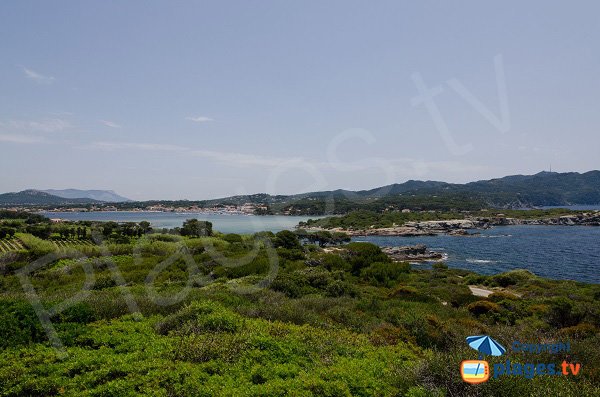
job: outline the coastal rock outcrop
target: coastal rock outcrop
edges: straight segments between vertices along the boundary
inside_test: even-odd
[[[437,261],[443,259],[443,254],[435,251],[428,250],[426,246],[422,244],[418,244],[413,246],[388,247],[384,247],[380,250],[396,261],[407,261],[411,262],[416,261]]]

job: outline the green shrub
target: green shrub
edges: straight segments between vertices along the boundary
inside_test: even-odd
[[[65,322],[85,324],[95,321],[97,318],[93,310],[89,304],[84,302],[81,302],[69,307],[57,315],[53,316],[52,321],[56,321]]]
[[[0,303],[0,348],[4,348],[38,342],[45,340],[46,335],[33,308],[29,302],[13,300],[2,300]]]
[[[488,279],[486,284],[492,286],[509,287],[507,286],[516,285],[525,281],[535,278],[535,275],[527,270],[519,269],[499,274],[492,276]]]
[[[292,298],[297,298],[312,292],[315,290],[309,286],[307,278],[296,272],[290,273],[279,273],[270,285],[270,288],[275,291],[279,291]]]
[[[234,333],[207,333],[205,334],[191,334],[183,336],[177,346],[177,350],[174,353],[175,359],[198,363],[203,363],[215,360],[219,360],[223,362],[230,363],[235,362],[249,347],[247,336]]]
[[[490,313],[499,313],[503,310],[500,306],[493,302],[483,300],[479,300],[468,305],[467,308],[473,315],[477,316],[484,315]]]
[[[290,249],[286,248],[281,247],[277,248],[277,255],[278,255],[280,259],[282,259],[286,261],[292,261],[303,260],[305,257],[304,252],[300,249]]]
[[[494,302],[499,302],[505,300],[517,300],[520,298],[519,297],[513,294],[507,292],[501,291],[497,291],[490,294],[487,298],[490,300]]]
[[[403,262],[386,262],[388,263],[374,262],[369,267],[361,269],[361,278],[374,285],[386,286],[390,286],[396,283],[401,277],[409,272],[411,267],[409,263]]]
[[[242,243],[243,241],[242,237],[238,234],[231,233],[229,234],[225,234],[221,239],[231,244],[236,243]]]
[[[444,349],[453,344],[453,338],[447,326],[437,315],[431,314],[427,314],[422,317],[420,316],[416,318],[409,323],[404,325],[414,338],[419,346],[429,348],[436,347],[434,348]]]
[[[312,293],[320,291],[326,291],[333,294],[339,293],[341,288],[346,290],[344,291],[350,292],[350,288],[342,284],[338,284],[328,289],[334,280],[331,272],[324,269],[316,268],[307,268],[294,271],[290,273],[282,273],[278,274],[269,287],[273,290],[285,293],[288,297],[297,298]]]
[[[229,278],[238,278],[247,276],[251,275],[260,274],[266,273],[269,269],[271,265],[269,259],[263,256],[259,256],[255,258],[249,263],[240,266],[230,267],[226,267],[226,273]]]
[[[154,233],[146,235],[146,238],[151,241],[173,242],[177,242],[182,240],[181,236],[170,234]]]
[[[437,300],[433,295],[424,293],[415,287],[402,285],[398,285],[388,296],[391,298],[396,298],[408,301],[422,302],[437,303]]]
[[[331,271],[340,270],[347,271],[351,271],[351,265],[347,262],[339,255],[326,253],[319,256],[317,259],[323,267]]]
[[[451,306],[456,308],[464,306],[477,301],[478,297],[474,296],[468,287],[464,285],[451,285],[446,285],[436,290],[436,292],[442,299],[447,301]]]
[[[563,328],[559,331],[559,336],[569,339],[583,339],[594,336],[594,335],[598,335],[600,330],[595,326],[591,324],[587,323],[582,323],[577,325],[569,327]]]
[[[377,262],[384,263],[389,263],[393,261],[384,253],[381,250],[378,246],[370,243],[362,242],[354,242],[346,245],[345,247],[347,251],[347,258],[353,273],[358,276],[363,268],[369,267],[372,264]]]
[[[548,306],[548,310],[545,316],[547,322],[551,325],[559,328],[575,326],[584,318],[585,314],[584,310],[569,298],[562,297],[558,297],[547,302]]]
[[[469,285],[479,285],[486,284],[487,280],[488,280],[488,276],[481,275],[477,274],[470,274],[465,277],[464,278],[464,284]]]
[[[94,284],[93,289],[96,290],[100,290],[113,287],[117,285],[116,280],[115,282],[114,278],[110,275],[106,276],[102,276],[97,278]]]
[[[372,344],[376,346],[383,346],[396,345],[401,342],[409,342],[416,343],[416,341],[412,335],[404,328],[383,323],[371,331],[369,338]]]
[[[172,331],[184,334],[212,332],[235,332],[241,327],[242,323],[241,318],[237,315],[225,309],[221,306],[213,302],[207,301],[191,302],[191,304],[181,309],[176,313],[165,318],[157,324],[157,331],[164,335]]]
[[[358,291],[356,287],[352,284],[348,282],[340,280],[334,280],[325,288],[325,292],[326,296],[333,297],[349,296],[354,297],[358,296]]]

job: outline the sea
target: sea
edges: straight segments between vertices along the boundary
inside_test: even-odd
[[[353,241],[367,241],[382,246],[396,246],[424,244],[430,249],[444,254],[446,263],[451,267],[465,269],[488,275],[516,269],[526,269],[540,276],[553,279],[565,279],[591,283],[600,283],[600,227],[576,226],[542,226],[521,225],[517,226],[500,226],[484,230],[472,230],[473,236],[433,236],[411,237],[379,236],[355,237]],[[293,229],[299,222],[318,217],[294,216],[267,216],[150,212],[120,212],[51,212],[42,214],[52,218],[58,218],[72,220],[87,220],[129,222],[149,221],[154,228],[170,228],[181,226],[186,219],[195,218],[212,222],[215,230],[226,233],[236,233],[245,234],[268,230],[275,232],[286,229]],[[415,267],[428,267],[432,264],[414,264]]]
[[[149,221],[154,229],[181,227],[185,220],[194,218],[212,222],[214,230],[224,233],[250,234],[260,231],[268,231],[277,232],[283,230],[293,230],[298,223],[310,219],[317,219],[322,217],[269,215],[261,216],[249,215],[227,214],[185,213],[141,211],[99,211],[95,212],[41,212],[40,214],[52,219],[101,221],[132,222]]]
[[[396,246],[424,244],[431,250],[442,252],[449,267],[465,269],[489,275],[516,269],[526,269],[539,276],[554,279],[564,279],[592,283],[600,283],[600,227],[586,226],[540,226],[520,225],[518,226],[500,226],[489,229],[471,231],[472,233],[480,232],[471,236],[448,236],[396,237],[378,236],[356,237],[354,241],[366,241],[382,246]],[[413,264],[414,267],[428,267],[432,264]]]

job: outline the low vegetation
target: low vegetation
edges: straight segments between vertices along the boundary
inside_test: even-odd
[[[438,265],[429,270],[414,269],[408,264],[394,262],[375,245],[335,239],[319,245],[320,240],[286,231],[251,235],[219,234],[202,225],[193,233],[121,233],[123,226],[114,227],[100,246],[91,238],[58,240],[51,224],[51,235],[44,239],[19,230],[12,239],[22,244],[19,254],[0,259],[0,396],[62,395],[251,396],[301,395],[306,396],[572,396],[600,394],[600,285],[547,280],[523,270],[488,276]],[[571,341],[571,353],[530,355],[508,352],[511,362],[580,362],[583,367],[580,376],[499,377],[476,387],[462,382],[458,370],[461,360],[477,358],[478,353],[465,344],[466,335],[489,334],[509,349],[513,341],[532,342]],[[58,337],[50,339],[30,298],[23,288],[24,275],[30,283]],[[29,263],[50,253],[56,254],[46,265],[23,273]],[[472,296],[469,284],[495,291],[487,298]],[[68,227],[85,227],[90,237],[103,225],[73,224]],[[505,361],[506,357],[488,357],[491,364]]]

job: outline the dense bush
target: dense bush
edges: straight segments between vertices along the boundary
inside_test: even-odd
[[[488,296],[488,299],[494,302],[500,302],[506,300],[518,300],[519,298],[518,296],[507,292],[501,291],[498,291],[494,292]]]
[[[253,259],[247,264],[226,266],[220,266],[214,270],[215,274],[225,276],[229,278],[238,278],[247,276],[252,275],[263,274],[267,272],[273,264],[271,262],[267,257],[260,255]]]
[[[341,280],[341,274],[336,273],[332,273],[324,269],[316,268],[307,268],[305,269],[297,270],[290,273],[280,273],[273,281],[270,286],[271,289],[285,293],[287,296],[297,298],[311,293],[324,292],[330,296],[341,296],[345,294],[352,294],[355,290]]]
[[[495,275],[489,278],[486,284],[490,286],[495,286],[506,287],[518,284],[531,279],[535,278],[534,274],[526,270],[515,270]]]
[[[200,302],[195,302],[183,308],[176,313],[166,317],[164,320],[157,324],[157,331],[164,335],[172,331],[185,334],[208,332],[235,332],[241,327],[242,321],[240,317],[226,310],[221,306],[212,302],[202,301]]]
[[[555,298],[548,302],[548,310],[546,314],[546,319],[548,323],[556,327],[562,328],[563,327],[571,327],[576,325],[585,317],[585,313],[582,307],[577,306],[570,300],[563,297]]]
[[[429,294],[421,292],[418,288],[410,286],[398,285],[389,295],[390,298],[396,298],[409,301],[426,302],[437,302],[437,299]]]
[[[231,234],[226,234],[221,238],[225,241],[232,244],[235,243],[242,243],[243,241],[242,237],[238,234],[230,233]]]
[[[397,283],[400,277],[408,273],[411,267],[409,263],[403,262],[395,262],[387,263],[375,262],[368,267],[361,269],[361,278],[372,284],[382,286],[391,286]]]
[[[600,333],[600,330],[595,326],[591,324],[587,323],[582,323],[577,325],[564,328],[562,328],[559,332],[560,335],[568,340],[573,339],[583,339],[597,335]]]
[[[33,342],[40,342],[46,339],[46,335],[31,304],[27,301],[7,300],[0,300],[0,348],[4,348],[32,343]]]
[[[481,300],[472,303],[468,305],[467,309],[476,316],[479,316],[491,313],[500,313],[502,309],[500,306],[495,303],[488,301]]]
[[[380,248],[374,244],[362,242],[353,242],[345,246],[347,253],[347,260],[349,263],[353,273],[358,276],[363,268],[369,267],[372,264],[377,262],[386,263],[390,263],[391,259],[386,254],[382,252]]]
[[[109,275],[110,276],[104,276],[100,277],[96,280],[94,284],[93,289],[98,290],[100,290],[113,287],[117,285],[116,282],[113,277]]]
[[[317,259],[320,265],[331,271],[339,270],[348,271],[352,270],[351,264],[344,260],[340,255],[326,253],[328,254],[321,254]]]

